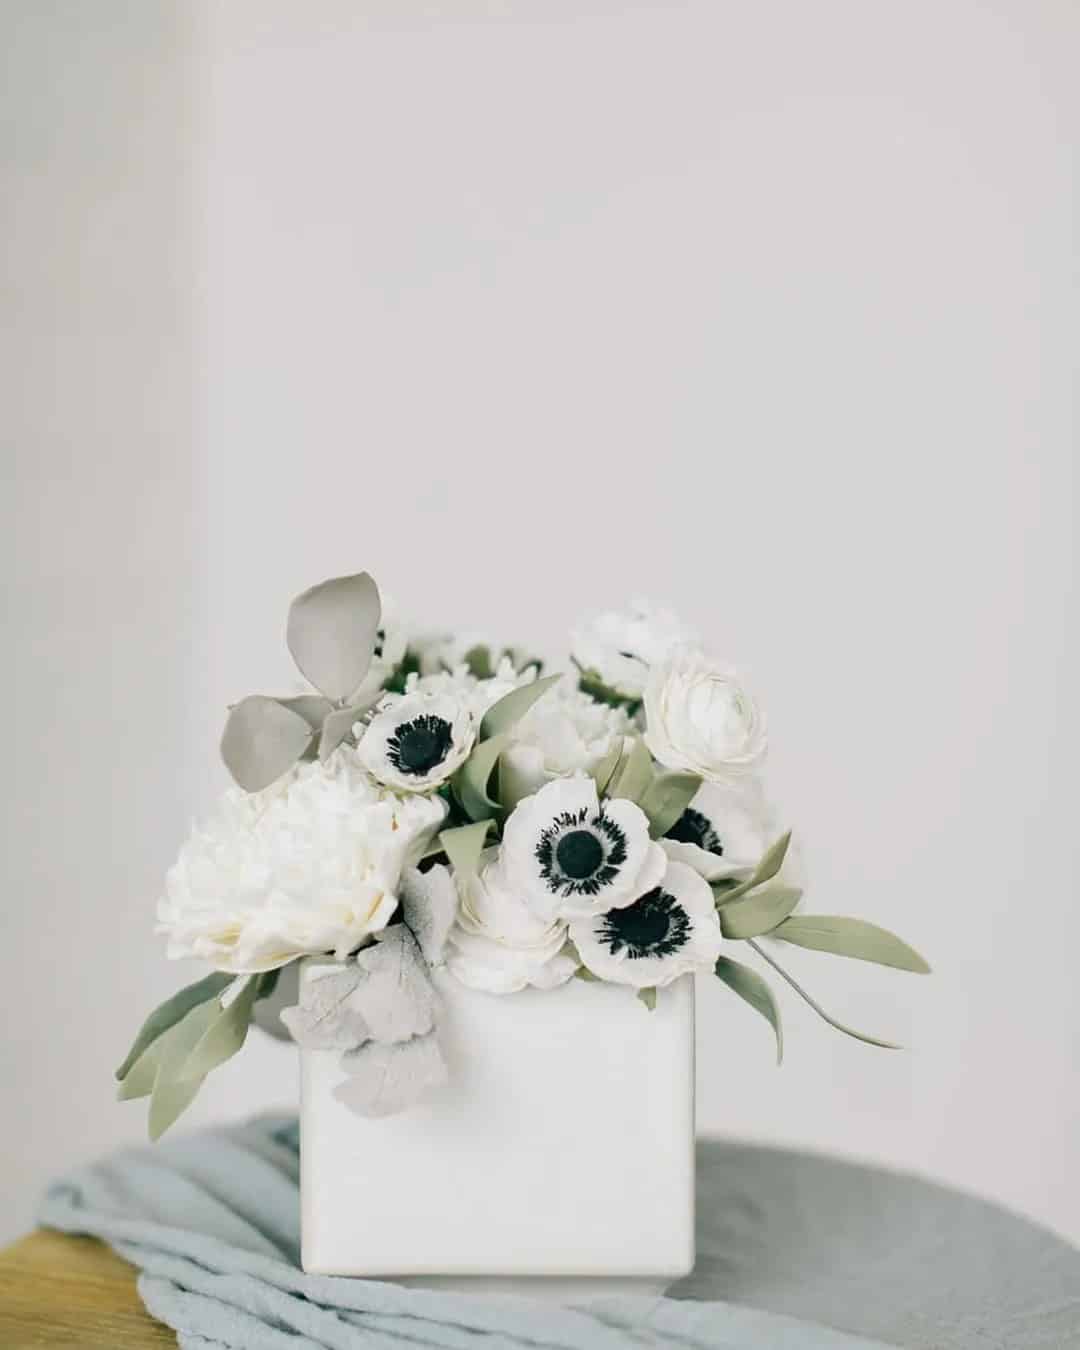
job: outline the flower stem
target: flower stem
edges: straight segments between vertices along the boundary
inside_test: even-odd
[[[746,939],[748,944],[826,1023],[844,1034],[866,1043],[882,1048],[893,1049],[903,1049],[900,1045],[861,1033],[843,1024],[828,1014],[772,956],[753,939]]]

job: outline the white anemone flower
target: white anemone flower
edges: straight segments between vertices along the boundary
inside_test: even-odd
[[[475,741],[477,723],[467,704],[449,695],[431,695],[418,693],[386,698],[367,725],[357,724],[358,752],[361,762],[377,781],[398,791],[417,793],[430,792],[446,781],[468,756]]]
[[[727,783],[704,782],[679,818],[659,841],[670,858],[691,866],[709,882],[724,880],[740,881],[749,877],[776,835],[772,814],[758,781],[750,776]]]
[[[697,641],[697,635],[674,614],[637,603],[624,612],[606,612],[577,627],[571,635],[571,652],[575,663],[586,676],[594,678],[616,694],[632,702],[642,699],[651,667],[666,659],[678,644]]]
[[[641,989],[663,987],[684,974],[712,969],[721,951],[722,938],[713,895],[708,883],[689,866],[671,861],[660,883],[637,898],[631,905],[570,922],[570,935],[586,968],[600,979]]]
[[[250,794],[234,787],[225,793],[215,814],[195,828],[167,876],[165,894],[158,906],[159,931],[167,934],[169,958],[197,957],[224,971],[252,973],[274,969],[302,955],[329,953],[341,960],[387,924],[397,907],[401,870],[417,862],[445,818],[445,806],[439,799],[401,798],[380,790],[361,768],[355,750],[341,746],[325,764],[304,762],[264,791]]]
[[[463,985],[485,992],[499,994],[513,993],[528,987],[550,989],[567,982],[578,968],[578,961],[565,951],[567,932],[565,923],[537,918],[524,904],[498,864],[496,849],[485,851],[478,874],[459,882],[460,903],[456,921],[449,935],[446,962],[448,969]]]
[[[668,862],[664,850],[650,839],[647,817],[635,803],[621,799],[598,800],[595,781],[583,775],[556,779],[517,804],[505,823],[500,858],[507,880],[536,916],[548,921],[561,917],[596,914],[628,904],[658,883]]]
[[[544,694],[511,730],[511,742],[500,759],[500,785],[504,803],[511,804],[537,791],[553,778],[580,772],[588,773],[608,755],[616,741],[634,730],[624,709],[598,702],[580,689],[575,678],[568,674]]]

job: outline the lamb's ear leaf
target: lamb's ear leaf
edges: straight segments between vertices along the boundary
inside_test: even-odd
[[[787,918],[771,933],[775,938],[803,947],[917,973],[930,973],[930,966],[920,954],[891,932],[866,921],[842,916],[799,915]],[[725,916],[731,910],[722,910],[721,915],[722,926]]]
[[[650,821],[650,833],[653,838],[662,838],[679,819],[699,789],[702,781],[700,776],[684,772],[664,772],[656,774],[642,795],[639,804]]]
[[[318,691],[336,703],[345,700],[359,688],[370,667],[381,617],[381,602],[376,584],[367,572],[328,580],[305,591],[293,601],[289,611],[286,633],[288,647],[299,669]]]
[[[657,991],[655,987],[647,987],[637,990],[637,997],[651,1013],[655,1010],[657,998]]]
[[[483,717],[480,730],[481,740],[500,735],[510,730],[551,687],[561,679],[560,674],[537,679],[531,683],[512,690],[496,702]]]
[[[801,899],[802,892],[799,888],[776,885],[765,887],[722,907],[718,910],[721,929],[724,936],[730,939],[747,939],[770,933],[790,915]]]
[[[444,963],[446,942],[456,917],[458,908],[458,891],[449,869],[441,865],[436,865],[423,872],[413,868],[404,869],[399,885],[399,895],[403,920],[413,936],[425,961],[432,969]]]
[[[221,754],[227,768],[239,786],[250,793],[267,787],[293,766],[314,738],[312,728],[304,716],[273,698],[254,694],[243,699],[230,710],[221,740]]]
[[[499,757],[508,743],[506,734],[497,734],[477,744],[468,758],[453,777],[453,788],[460,804],[469,819],[476,822],[493,817],[500,809],[499,803],[489,794],[489,785]]]
[[[439,841],[448,858],[456,874],[465,877],[476,873],[489,830],[494,823],[490,818],[470,824],[442,831],[439,836]]]
[[[186,1016],[193,1008],[216,997],[231,983],[235,976],[227,973],[215,971],[196,982],[184,987],[162,1003],[147,1017],[135,1038],[127,1055],[115,1072],[115,1077],[121,1081],[125,1079],[136,1062],[149,1046]]]
[[[783,1035],[780,1011],[770,987],[764,979],[748,966],[722,956],[717,959],[715,973],[730,989],[764,1017],[771,1025],[775,1034],[777,1053],[777,1065],[783,1062]]]
[[[371,1040],[341,1056],[340,1066],[348,1077],[334,1089],[334,1097],[357,1114],[368,1117],[382,1117],[407,1109],[429,1091],[447,1082],[447,1068],[438,1044],[436,1032],[432,1031],[393,1044]]]
[[[643,740],[633,736],[623,748],[623,752],[607,786],[608,797],[624,798],[638,803],[652,780],[654,771],[651,755]]]

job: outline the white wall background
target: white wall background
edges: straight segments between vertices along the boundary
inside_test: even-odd
[[[1080,1240],[1080,911],[1077,904],[1075,514],[1079,12],[1072,3],[729,4],[232,0],[198,4],[1,0],[3,410],[9,731],[0,994],[4,1003],[0,1169],[4,1236],[25,1227],[46,1176],[142,1132],[141,1108],[113,1104],[109,1072],[147,1006],[181,982],[150,931],[158,882],[189,821],[221,785],[214,747],[227,700],[289,685],[282,621],[291,594],[321,577],[366,566],[421,620],[487,625],[555,652],[574,616],[641,592],[675,605],[753,674],[774,728],[773,785],[805,843],[816,910],[857,913],[898,929],[933,959],[929,982],[792,951],[790,962],[836,1014],[913,1047],[896,1056],[844,1041],[788,999],[789,1059],[777,1073],[764,1027],[719,987],[700,995],[700,1119],[704,1129],[877,1159],[993,1196]],[[206,1088],[193,1123],[293,1099],[291,1052],[262,1042]]]

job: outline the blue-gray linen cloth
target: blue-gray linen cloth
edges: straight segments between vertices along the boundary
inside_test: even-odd
[[[300,1271],[297,1130],[295,1118],[266,1117],[241,1126],[205,1131],[109,1157],[53,1184],[39,1216],[46,1226],[103,1239],[140,1269],[139,1290],[150,1313],[176,1330],[183,1350],[417,1350],[628,1350],[654,1346],[706,1350],[879,1350],[883,1346],[936,1350],[1080,1350],[1080,1251],[999,1207],[908,1177],[782,1150],[702,1140],[698,1160],[698,1263],[694,1274],[661,1299],[619,1294],[572,1308],[514,1297],[419,1291],[383,1282],[309,1275]],[[358,1224],[378,1220],[358,1213]]]

